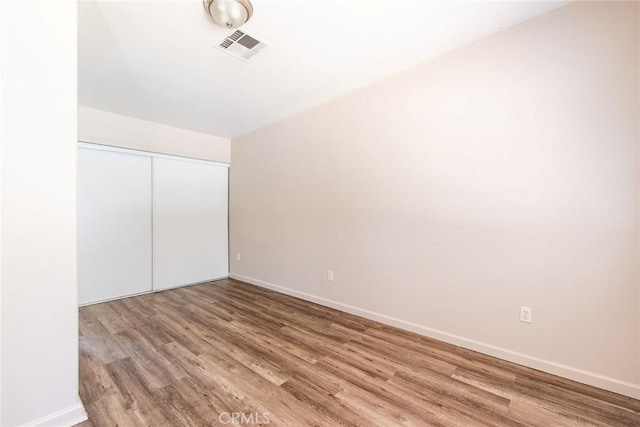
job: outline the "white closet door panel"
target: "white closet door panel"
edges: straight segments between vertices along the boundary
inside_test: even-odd
[[[79,303],[83,304],[140,293],[152,290],[152,222],[151,158],[142,156],[79,147],[78,195],[79,247]]]
[[[153,251],[153,286],[155,290],[169,288],[228,276],[228,168],[212,163],[153,158],[153,226],[154,230]]]

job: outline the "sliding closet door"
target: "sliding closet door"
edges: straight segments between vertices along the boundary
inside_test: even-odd
[[[153,281],[155,290],[168,288],[220,278],[228,276],[228,215],[227,211],[228,197],[228,167],[210,162],[153,158],[153,227],[154,231],[153,250]]]
[[[145,292],[152,290],[152,224],[151,157],[87,148],[79,148],[78,178],[79,264],[79,303],[84,304]]]

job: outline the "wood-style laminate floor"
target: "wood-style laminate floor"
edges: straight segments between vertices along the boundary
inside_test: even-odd
[[[359,425],[364,426],[521,426],[525,425],[548,426],[583,425],[640,426],[640,401],[624,397],[311,303],[232,280],[224,280],[84,307],[80,309],[80,394],[90,419],[81,426],[205,426],[222,425],[325,426]]]

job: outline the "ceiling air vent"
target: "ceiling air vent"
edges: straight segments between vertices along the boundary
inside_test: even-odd
[[[225,38],[219,45],[220,49],[236,57],[245,61],[249,61],[268,46],[266,43],[258,40],[254,37],[241,30],[237,30]]]

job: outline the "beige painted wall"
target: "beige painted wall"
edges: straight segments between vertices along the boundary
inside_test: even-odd
[[[78,139],[83,142],[93,143],[132,149],[228,163],[230,162],[230,139],[184,129],[91,108],[78,106]]]
[[[639,216],[639,135],[638,2],[574,3],[465,47],[427,63],[232,141],[230,209],[232,275],[257,283],[595,385],[640,397]],[[533,307],[533,324],[519,323],[520,305]],[[327,270],[335,271],[335,281],[327,282]]]

